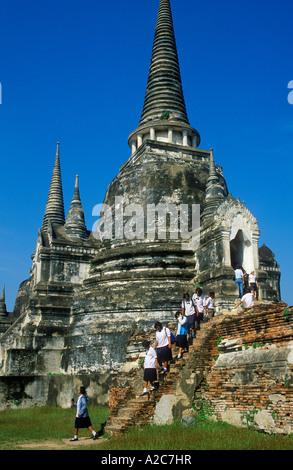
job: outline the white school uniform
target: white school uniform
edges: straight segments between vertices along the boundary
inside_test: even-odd
[[[144,367],[145,369],[150,368],[156,368],[156,361],[157,355],[155,350],[151,345],[147,351],[146,350],[146,355],[144,363]]]
[[[206,307],[207,309],[211,309],[214,310],[214,307],[213,298],[209,297],[206,302]]]
[[[202,293],[201,297],[196,294],[194,294],[193,297],[194,304],[197,306],[199,313],[203,313],[204,311],[204,307],[206,306],[206,302],[205,297]]]
[[[186,317],[190,316],[195,314],[195,310],[194,305],[191,298],[187,299],[189,300],[184,299],[182,302],[182,308],[183,308],[185,313],[184,313]]]
[[[243,301],[241,302],[245,302],[247,308],[250,307],[254,306],[254,295],[252,293],[248,293],[244,295],[241,300]]]
[[[249,276],[249,283],[256,283],[256,276],[251,274]]]
[[[156,339],[158,343],[157,346],[157,348],[161,348],[169,345],[169,341],[168,339],[171,335],[170,331],[167,327],[163,327],[161,331],[156,330]]]

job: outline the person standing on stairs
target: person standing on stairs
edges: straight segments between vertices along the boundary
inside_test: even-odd
[[[183,312],[179,311],[177,311],[175,315],[175,317],[178,321],[177,325],[176,344],[179,349],[179,353],[177,357],[178,360],[182,357],[182,353],[188,351],[187,330],[187,319]]]
[[[190,296],[188,292],[184,292],[182,304],[182,315],[184,315],[187,319],[187,328],[189,335],[189,339],[191,340],[195,335],[195,325],[196,311],[194,303]]]
[[[151,345],[150,341],[145,340],[142,344],[146,350],[146,354],[144,364],[144,388],[141,396],[148,394],[148,381],[152,385],[150,390],[152,393],[155,389],[154,383],[157,379],[157,370],[159,366],[155,349]]]
[[[243,296],[243,272],[240,266],[238,265],[237,265],[235,270],[234,273],[235,282],[238,288],[239,292],[239,298],[241,299]]]
[[[253,270],[249,276],[249,287],[251,290],[253,294],[255,299],[258,300],[258,290],[259,288],[257,279],[254,271]]]
[[[214,292],[210,292],[210,294],[207,300],[206,301],[206,313],[208,320],[209,320],[214,317],[214,313],[215,309],[214,304],[215,293]]]
[[[172,359],[172,354],[171,347],[172,349],[171,337],[171,333],[168,327],[163,327],[161,322],[156,322],[154,327],[156,331],[156,340],[154,348],[157,350],[157,359],[160,367],[159,369],[159,373],[164,372],[162,373],[167,373],[168,363]]]
[[[204,314],[206,314],[206,300],[201,288],[197,288],[195,293],[192,298],[194,304],[196,309],[196,316],[195,320],[197,321],[197,330],[200,330],[200,324],[204,319]]]

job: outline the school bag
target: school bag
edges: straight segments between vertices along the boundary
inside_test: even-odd
[[[174,344],[176,341],[176,339],[172,332],[170,331],[171,344]],[[164,328],[166,336],[167,336],[166,328]]]
[[[171,344],[174,344],[176,341],[176,339],[172,332],[170,330]]]

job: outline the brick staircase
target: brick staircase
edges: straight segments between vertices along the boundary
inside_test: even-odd
[[[172,348],[173,359],[169,366],[168,374],[158,374],[158,379],[155,391],[143,396],[135,395],[133,391],[129,393],[123,392],[124,396],[116,407],[114,412],[111,412],[104,431],[112,436],[119,435],[134,426],[142,426],[151,422],[155,411],[156,405],[164,394],[171,394],[175,392],[176,383],[180,378],[181,374],[189,360],[196,350],[205,334],[204,325],[193,340],[193,344],[190,344],[188,353],[185,353],[181,359],[177,360],[178,349],[175,345]],[[141,391],[143,383],[141,380]]]
[[[282,360],[278,366],[275,357],[275,353],[285,354],[285,350],[292,341],[293,335],[292,325],[293,317],[293,307],[287,307],[283,304],[260,304],[243,313],[225,312],[202,324],[186,354],[179,360],[175,359],[178,353],[177,347],[172,346],[173,360],[166,376],[159,376],[156,392],[140,397],[143,386],[143,368],[137,369],[137,365],[144,352],[141,348],[141,344],[144,339],[153,340],[151,330],[135,332],[130,341],[126,365],[136,365],[133,369],[127,367],[123,373],[119,372],[110,390],[109,399],[110,416],[105,427],[105,432],[113,436],[119,435],[132,427],[141,426],[152,423],[157,405],[162,397],[169,394],[178,396],[178,413],[181,414],[180,393],[184,393],[187,400],[182,409],[189,409],[194,405],[199,410],[204,399],[214,410],[214,418],[222,419],[223,406],[241,414],[257,409],[264,410],[264,404],[278,416],[277,429],[284,428],[287,434],[286,426],[292,426],[292,401],[293,365],[286,361],[286,382],[276,380],[276,369],[284,373]],[[243,355],[247,350],[248,372],[254,374],[252,384],[235,383],[235,375],[244,374],[246,370],[242,362],[229,364],[218,368],[214,366],[223,353],[220,346],[223,340],[241,344]],[[282,396],[282,407],[279,402],[273,403],[270,397],[274,392],[277,397]],[[253,360],[254,355],[257,359],[254,364]],[[258,343],[261,348],[255,349]],[[268,353],[271,358],[268,362]],[[172,329],[174,334],[174,324]]]

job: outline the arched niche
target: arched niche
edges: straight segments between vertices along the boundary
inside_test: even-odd
[[[230,235],[230,249],[231,265],[234,269],[238,265],[243,267],[247,272],[251,272],[254,268],[254,263],[253,248],[251,240],[251,235],[244,230],[236,227],[232,227]]]

